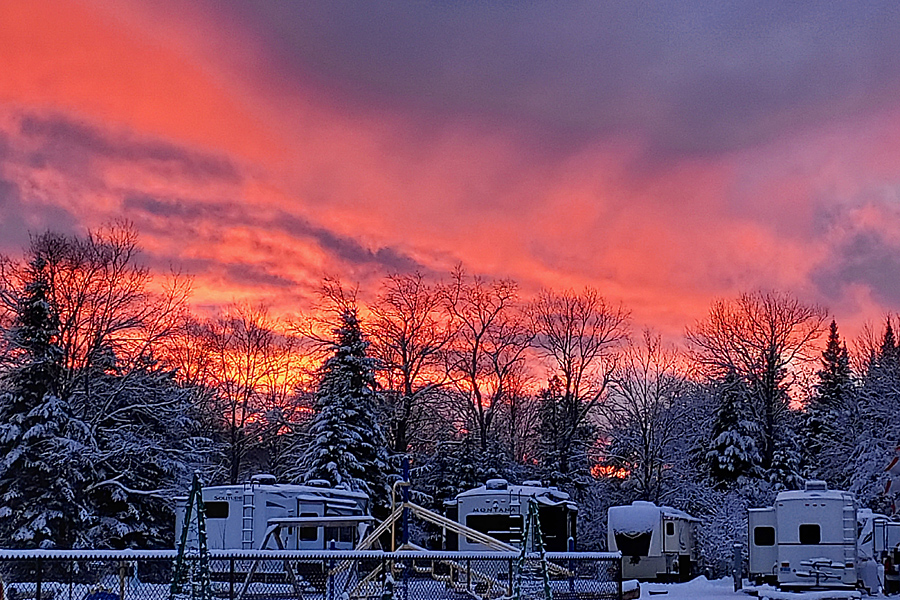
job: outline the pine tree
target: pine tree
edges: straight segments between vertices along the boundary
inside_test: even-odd
[[[93,511],[98,517],[88,534],[94,548],[171,548],[174,532],[170,504],[165,497],[170,489],[182,490],[200,464],[210,441],[197,435],[199,420],[191,391],[176,384],[173,373],[149,364],[122,374],[112,368],[105,373],[98,369],[91,373],[94,406],[103,406],[105,410],[89,413],[96,424],[95,446],[104,459],[96,461],[93,471],[94,481],[86,491]]]
[[[34,258],[26,272],[27,280],[17,304],[16,325],[9,333],[11,346],[15,349],[17,365],[5,376],[6,390],[0,403],[0,517],[0,538],[5,546],[25,548],[73,548],[83,543],[83,532],[90,515],[81,492],[87,467],[80,458],[86,447],[88,428],[73,417],[67,398],[61,397],[62,353],[58,345],[59,321],[50,299],[50,284],[45,261],[39,256]]]
[[[376,505],[387,506],[390,498],[390,489],[387,482],[386,441],[377,419],[374,388],[374,360],[366,355],[368,343],[363,336],[355,308],[345,307],[340,314],[341,325],[335,330],[332,353],[320,369],[320,380],[315,394],[316,414],[310,425],[311,442],[305,453],[301,478],[305,481],[318,479],[327,480],[332,486],[342,486],[368,494]]]
[[[841,342],[836,322],[832,320],[826,346],[822,355],[816,390],[806,407],[803,420],[803,434],[805,458],[813,475],[826,480],[833,485],[837,485],[839,463],[843,462],[840,457],[846,458],[849,449],[845,447],[849,424],[849,414],[854,394],[852,375],[849,362],[849,354],[845,344]]]
[[[760,477],[762,458],[757,442],[758,428],[752,416],[746,385],[735,373],[730,372],[717,387],[719,404],[712,430],[712,449],[706,453],[711,478],[721,487],[726,487],[742,477]]]
[[[843,479],[849,483],[848,489],[856,494],[861,505],[884,510],[890,501],[882,493],[885,483],[884,465],[900,442],[900,424],[896,417],[900,404],[900,369],[898,365],[898,348],[891,320],[887,318],[880,346],[872,351],[861,377],[856,405],[851,413],[851,430],[845,434],[853,448],[843,463]]]
[[[765,477],[775,490],[789,489],[800,489],[803,485],[804,479],[801,475],[802,452],[798,444],[798,437],[795,423],[783,421],[776,431],[772,461],[766,472]]]

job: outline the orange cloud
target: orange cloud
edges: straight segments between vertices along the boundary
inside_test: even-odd
[[[893,277],[892,251],[900,248],[894,211],[900,157],[900,112],[889,105],[863,115],[852,112],[770,135],[785,114],[733,126],[740,131],[721,148],[678,151],[677,143],[713,144],[718,128],[693,132],[703,114],[678,122],[683,106],[665,108],[660,98],[634,98],[634,115],[644,110],[673,119],[658,130],[602,127],[584,115],[571,115],[560,134],[540,119],[553,109],[554,82],[527,81],[529,93],[496,104],[479,105],[479,84],[491,88],[489,72],[458,94],[434,84],[434,99],[379,97],[380,73],[364,73],[352,81],[352,65],[334,64],[341,77],[322,83],[317,60],[335,57],[297,51],[301,67],[284,66],[259,32],[204,4],[38,1],[0,4],[0,178],[22,215],[1,224],[8,230],[55,225],[48,206],[88,227],[120,215],[134,219],[155,269],[173,263],[196,275],[195,302],[205,307],[261,297],[286,313],[304,303],[324,273],[369,284],[388,271],[418,269],[442,273],[461,260],[470,271],[519,280],[526,296],[542,287],[573,288],[591,285],[633,309],[636,323],[657,326],[673,337],[704,314],[712,298],[760,288],[780,288],[832,306],[840,318],[858,324],[900,304],[884,280]],[[627,126],[636,119],[628,106],[615,112]],[[409,73],[412,87],[430,82],[427,74]],[[505,105],[522,120],[495,114]],[[453,81],[466,75],[446,65]],[[881,265],[869,273],[861,263]],[[666,146],[653,137],[669,134]]]

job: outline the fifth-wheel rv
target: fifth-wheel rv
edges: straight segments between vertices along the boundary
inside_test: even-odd
[[[458,494],[455,499],[445,503],[447,516],[460,524],[517,547],[521,547],[529,509],[529,502],[532,498],[537,502],[540,525],[546,551],[563,552],[569,550],[570,541],[574,548],[576,532],[577,507],[567,494],[554,487],[543,487],[539,481],[526,481],[521,485],[510,484],[506,479],[490,479],[482,486]],[[446,541],[447,550],[482,551],[489,548],[462,535],[450,535]]]
[[[310,481],[307,485],[279,484],[272,475],[255,475],[246,484],[203,487],[202,492],[205,509],[207,540],[209,549],[280,549],[320,550],[330,548],[333,540],[335,549],[352,550],[373,518],[368,515],[369,498],[364,494],[330,487],[326,481]],[[180,540],[188,497],[176,498],[176,540]],[[196,532],[189,527],[189,546],[197,546]]]
[[[694,539],[694,527],[699,520],[684,512],[667,506],[658,506],[652,502],[636,501],[630,505],[609,507],[608,512],[608,546],[610,551],[622,552],[622,576],[627,579],[654,580],[687,580],[692,574],[697,561]]]
[[[875,517],[870,511],[857,511],[855,496],[848,492],[828,489],[824,481],[808,480],[804,490],[785,491],[778,494],[773,507],[750,509],[748,513],[749,541],[749,568],[751,580],[764,581],[788,588],[821,587],[852,588],[866,583],[866,568],[876,568],[873,558],[882,549],[872,533]]]

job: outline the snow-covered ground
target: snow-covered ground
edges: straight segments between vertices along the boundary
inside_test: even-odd
[[[687,600],[698,599],[717,600],[721,599],[736,600],[752,600],[752,597],[742,592],[733,592],[733,580],[729,578],[709,581],[702,576],[685,583],[670,584],[641,582],[641,600],[651,599],[656,600]]]
[[[757,597],[761,600],[765,598],[772,600],[819,600],[840,598],[849,600],[861,598],[860,592],[852,591],[847,591],[788,593],[769,586],[761,586],[757,588],[758,596],[751,595],[746,592],[734,592],[732,579],[728,578],[709,581],[704,577],[699,577],[689,582],[677,584],[641,583],[641,600],[752,600]]]

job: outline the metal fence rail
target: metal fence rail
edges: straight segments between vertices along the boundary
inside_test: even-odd
[[[544,598],[544,571],[549,574],[549,585],[555,600],[622,600],[621,557],[616,553],[551,553],[544,564],[537,555],[530,555],[523,563],[516,553],[492,552],[487,553],[342,551],[324,552],[289,551],[225,552],[210,552],[213,598],[224,600],[385,600],[457,600],[476,598],[491,600],[511,597],[519,589],[522,598]],[[169,600],[175,552],[161,552],[9,551],[0,550],[0,572],[6,585],[7,600]],[[199,587],[188,585],[180,599],[199,598]],[[185,556],[193,572],[199,564],[198,555]]]

